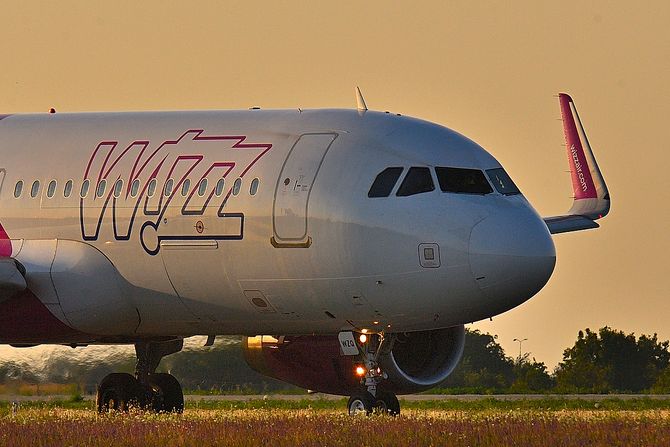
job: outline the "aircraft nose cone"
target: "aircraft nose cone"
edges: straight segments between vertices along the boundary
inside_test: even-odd
[[[547,283],[554,269],[556,257],[553,241],[544,222],[531,210],[514,209],[507,212],[492,214],[474,226],[470,240],[470,264],[475,281],[490,301],[491,315],[508,310],[522,303],[537,293]]]

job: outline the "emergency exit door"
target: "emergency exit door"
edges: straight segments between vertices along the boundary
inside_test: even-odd
[[[308,233],[309,205],[309,200],[315,180],[327,152],[337,135],[328,133],[329,134],[305,134],[300,137],[289,153],[283,166],[277,182],[273,211],[273,222],[274,236],[271,242],[277,247],[307,247],[312,243]]]

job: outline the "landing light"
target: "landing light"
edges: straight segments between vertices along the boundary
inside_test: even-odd
[[[367,335],[363,334],[362,333],[359,337],[359,341],[362,343],[366,343],[367,339]]]
[[[364,367],[360,366],[357,366],[355,371],[357,376],[361,376],[365,375],[366,371]]]

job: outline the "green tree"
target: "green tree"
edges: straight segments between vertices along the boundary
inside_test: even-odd
[[[514,363],[512,359],[505,355],[504,351],[497,341],[497,336],[482,333],[478,330],[472,330],[466,329],[464,354],[459,364],[454,371],[440,387],[454,388],[472,392],[500,392],[508,388],[514,380]]]
[[[529,393],[546,392],[554,387],[554,380],[548,372],[546,366],[543,362],[537,362],[535,359],[529,360],[529,354],[525,354],[514,363],[514,380],[508,391],[515,393]]]
[[[652,387],[650,391],[657,394],[665,394],[670,393],[670,367],[666,367],[659,375],[655,383]]]
[[[20,382],[32,384],[39,383],[39,378],[38,376],[29,365],[23,362],[7,361],[0,364],[0,384],[5,384],[15,382]]]
[[[670,364],[669,341],[659,342],[656,333],[652,336],[642,335],[637,340],[633,333],[629,334],[603,326],[597,333],[587,328],[584,332],[579,330],[577,341],[574,346],[565,350],[562,363],[557,367],[556,376],[558,390],[566,392],[580,392],[599,393],[614,392],[638,392],[649,389],[654,385],[662,371]]]

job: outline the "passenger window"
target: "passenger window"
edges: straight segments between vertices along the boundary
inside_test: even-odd
[[[441,191],[446,192],[476,194],[488,194],[494,192],[481,170],[475,169],[444,167],[436,167],[435,169]]]
[[[19,198],[21,196],[23,185],[23,181],[19,180],[16,184],[14,192],[14,196],[15,198]]]
[[[63,194],[65,198],[67,198],[71,195],[73,187],[73,182],[72,180],[68,180],[65,185]]]
[[[37,180],[32,184],[31,191],[31,197],[34,198],[38,195],[40,186],[40,182]]]
[[[164,195],[166,196],[170,196],[172,192],[173,187],[173,183],[174,183],[173,179],[168,179],[165,185],[164,190]]]
[[[215,190],[215,194],[218,196],[221,196],[223,192],[225,184],[225,180],[222,178],[218,180]]]
[[[115,184],[114,189],[114,196],[115,198],[119,198],[121,194],[123,187],[123,180],[119,179],[118,179]]]
[[[421,193],[429,192],[435,189],[432,177],[429,168],[425,167],[411,167],[402,182],[395,196],[409,196]]]
[[[181,191],[181,195],[185,197],[187,195],[190,188],[190,181],[189,179],[185,179],[182,185]]]
[[[131,195],[132,197],[136,197],[138,193],[139,189],[140,183],[139,179],[135,179],[132,183],[131,188]]]
[[[52,198],[55,194],[56,186],[56,180],[52,180],[49,184],[47,190],[47,196],[48,198]]]
[[[148,188],[148,192],[147,190],[148,197],[153,197],[153,196],[155,193],[156,188],[157,184],[157,180],[154,178],[152,178],[149,183]]]
[[[259,185],[259,180],[258,178],[254,178],[251,183],[250,188],[250,195],[253,196],[257,193]]]
[[[87,196],[89,188],[90,182],[87,178],[82,184],[82,186],[80,192],[80,196],[81,198],[85,198]]]
[[[234,196],[237,196],[239,194],[241,187],[242,180],[241,178],[237,178],[234,183],[232,192]]]
[[[377,175],[368,193],[368,197],[372,198],[377,197],[388,197],[393,189],[403,170],[403,167],[391,167],[387,168]]]
[[[106,180],[102,179],[98,185],[96,192],[96,196],[99,198],[103,196],[106,188]]]
[[[491,169],[486,171],[489,178],[497,191],[502,194],[507,195],[511,195],[520,194],[520,191],[503,168],[498,168],[496,169]]]
[[[206,178],[203,178],[200,182],[198,190],[198,195],[202,197],[205,193],[207,188],[207,183],[208,183]]]

